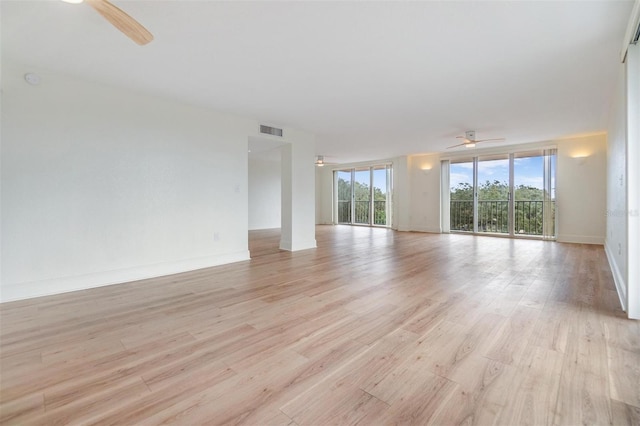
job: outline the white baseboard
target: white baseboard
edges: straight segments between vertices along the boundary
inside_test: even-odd
[[[605,243],[605,253],[613,275],[614,281],[623,311],[627,312],[627,302],[626,283],[624,277],[620,271],[613,255],[611,251],[609,246]]]
[[[0,298],[0,303],[75,291],[104,286],[158,277],[196,270],[250,259],[249,250],[220,255],[213,255],[172,262],[168,262],[123,269],[100,272],[76,276],[63,277],[45,280],[4,285],[1,287]]]
[[[605,241],[604,237],[598,236],[571,235],[561,234],[557,236],[557,242],[568,243],[591,244],[604,245]]]
[[[296,251],[316,248],[317,246],[316,240],[314,239],[306,241],[297,241],[294,243],[289,240],[282,240],[281,238],[280,245],[280,249],[288,251]]]
[[[442,231],[440,227],[433,227],[425,226],[427,227],[418,226],[414,226],[412,230],[413,231],[417,232],[434,233],[442,233]]]

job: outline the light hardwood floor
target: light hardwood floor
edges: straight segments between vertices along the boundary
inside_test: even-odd
[[[1,365],[0,424],[249,424],[254,425],[401,424],[606,425],[640,424],[640,322],[624,319],[602,247],[498,238],[394,232],[384,229],[321,226],[317,228],[318,249],[294,253],[277,251],[278,235],[273,231],[256,232],[250,248],[256,257],[250,261],[171,276],[0,305],[1,321]]]

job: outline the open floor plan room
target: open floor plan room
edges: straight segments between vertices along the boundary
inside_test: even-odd
[[[640,425],[640,322],[627,319],[620,305],[602,246],[445,234],[403,233],[381,228],[319,225],[316,230],[318,249],[295,252],[266,250],[271,241],[277,246],[279,233],[259,232],[252,244],[262,254],[248,261],[165,277],[1,304],[1,424],[244,424],[250,425],[403,424],[591,424]]]

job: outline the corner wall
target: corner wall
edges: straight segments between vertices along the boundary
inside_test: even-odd
[[[0,302],[57,293],[169,274],[247,259],[247,139],[258,126],[253,121],[99,85],[39,70],[42,80],[39,86],[29,86],[23,79],[25,67],[5,65],[2,70],[2,267]]]

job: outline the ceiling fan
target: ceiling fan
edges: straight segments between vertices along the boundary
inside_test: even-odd
[[[107,20],[119,30],[139,45],[144,45],[152,41],[154,37],[148,30],[133,18],[107,0],[84,0]],[[62,0],[68,3],[78,4],[83,2],[83,0]]]
[[[319,167],[323,167],[325,165],[333,165],[337,163],[331,162],[326,162],[327,158],[335,158],[337,157],[322,155],[316,155],[315,158],[315,162],[314,164]]]
[[[463,143],[451,146],[446,149],[456,148],[454,147],[464,146],[468,148],[473,148],[478,143],[492,141],[504,141],[506,138],[497,138],[477,140],[475,138],[475,131],[466,131],[464,136],[457,136],[458,139],[463,139]]]

